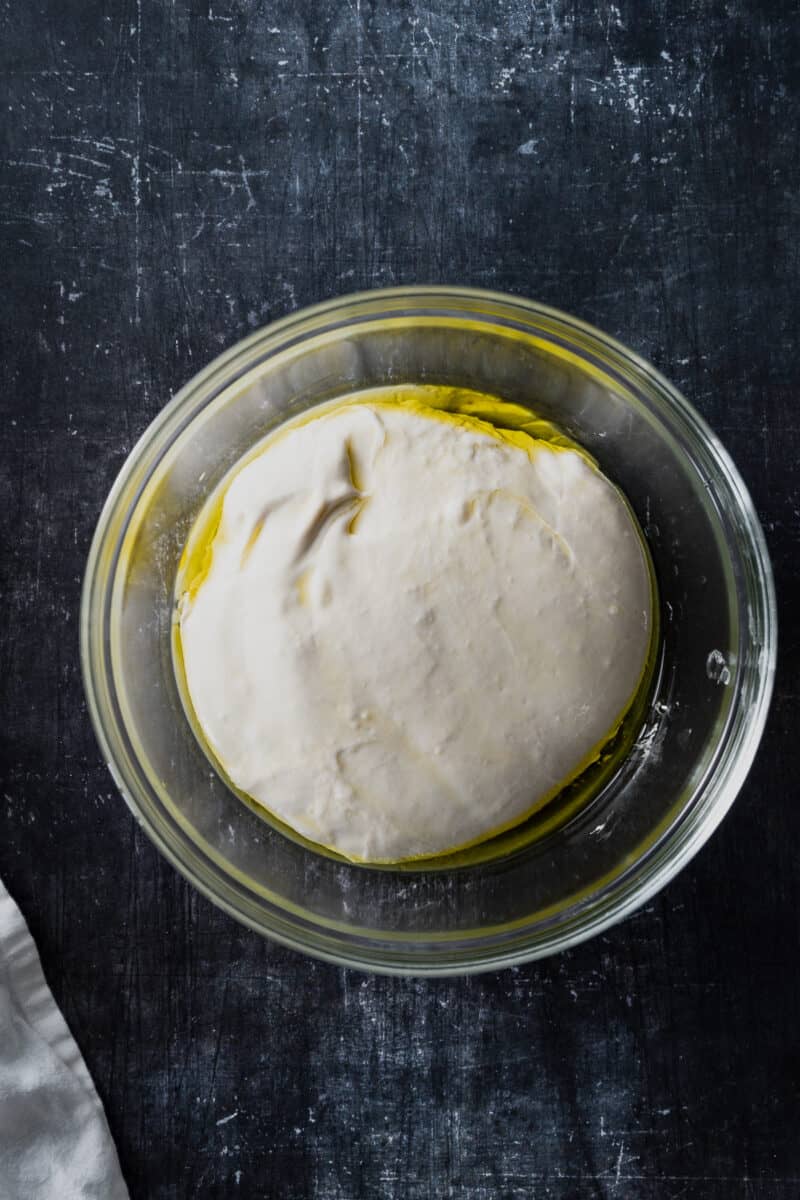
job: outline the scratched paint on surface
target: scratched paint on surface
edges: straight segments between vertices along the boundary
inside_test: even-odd
[[[4,106],[0,231],[3,240],[0,558],[3,773],[0,872],[30,918],[48,975],[103,1095],[134,1197],[429,1197],[604,1197],[787,1200],[800,1190],[796,1032],[800,836],[796,609],[800,499],[795,330],[800,292],[796,134],[800,112],[800,27],[789,3],[535,0],[350,1],[14,0],[0,11]],[[784,628],[777,696],[763,752],[733,813],[694,865],[638,916],[599,940],[546,963],[470,980],[427,982],[367,978],[303,960],[240,929],[194,894],[138,833],[97,754],[81,698],[76,621],[81,571],[98,510],[128,450],[167,398],[214,355],[252,329],[305,303],[364,287],[423,281],[465,283],[530,295],[593,321],[655,361],[699,406],[737,460],[764,520],[776,571]]]

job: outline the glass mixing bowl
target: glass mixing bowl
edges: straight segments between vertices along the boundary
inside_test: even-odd
[[[193,884],[231,915],[267,936],[321,958],[370,970],[422,974],[464,973],[526,961],[572,945],[629,914],[672,878],[712,833],[737,794],[757,749],[769,703],[776,657],[776,615],[771,571],[760,526],[745,487],[723,447],[683,397],[645,361],[577,319],[527,301],[478,290],[432,287],[378,291],[337,299],[290,316],[244,339],[196,376],[164,409],[131,452],[102,512],[88,559],[81,610],[82,662],[90,711],[106,761],[127,803],[157,847]],[[234,795],[213,769],[186,720],[173,670],[171,636],[176,569],[188,531],[209,493],[247,448],[288,417],[346,392],[398,382],[427,382],[469,387],[531,406],[585,446],[629,498],[647,538],[659,586],[662,633],[661,663],[641,732],[622,766],[586,806],[547,827],[524,849],[474,864],[380,869],[348,864],[287,836]]]

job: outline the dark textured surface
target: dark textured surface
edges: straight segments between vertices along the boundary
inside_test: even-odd
[[[7,0],[0,8],[3,88],[2,259],[2,624],[0,631],[3,790],[0,871],[32,924],[49,978],[98,1084],[134,1198],[182,1197],[488,1197],[785,1198],[800,1196],[800,944],[798,537],[800,522],[798,398],[800,23],[796,4],[742,0],[531,1],[213,0]],[[424,982],[370,978],[304,960],[241,929],[193,893],[139,834],[99,758],[83,705],[76,640],[80,576],[95,518],[128,448],[171,393],[223,346],[293,307],[357,288],[412,281],[466,282],[530,295],[588,318],[654,360],[709,418],[740,466],[766,527],[778,584],[783,636],[776,698],[760,758],[731,815],[697,860],[646,910],[600,939],[548,962],[477,979]]]

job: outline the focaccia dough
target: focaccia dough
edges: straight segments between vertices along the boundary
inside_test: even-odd
[[[278,431],[232,476],[202,571],[186,582],[180,606],[180,640],[188,692],[201,732],[233,783],[301,834],[356,860],[388,862],[433,855],[472,843],[522,820],[586,767],[617,728],[642,679],[651,637],[651,581],[641,537],[624,498],[584,454],[525,436],[505,437],[483,421],[425,409],[423,389],[415,389],[410,405],[397,393],[339,405]]]

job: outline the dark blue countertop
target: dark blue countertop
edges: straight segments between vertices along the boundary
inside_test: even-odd
[[[94,1074],[135,1200],[187,1197],[490,1198],[784,1200],[800,1196],[800,851],[799,420],[797,350],[800,307],[800,16],[789,2],[677,0],[446,0],[425,5],[407,0],[12,0],[0,11],[3,164],[0,185],[2,368],[0,447],[2,770],[0,873],[30,920],[53,989]],[[702,411],[737,461],[763,520],[775,567],[782,624],[777,692],[761,754],[730,816],[698,858],[642,912],[597,940],[544,963],[472,979],[424,981],[367,977],[303,959],[239,927],[192,891],[140,834],[100,758],[83,704],[77,645],[78,585],[101,502],[132,444],[173,391],[225,346],[294,307],[360,288],[412,282],[469,283],[531,296],[595,323],[656,363]]]

